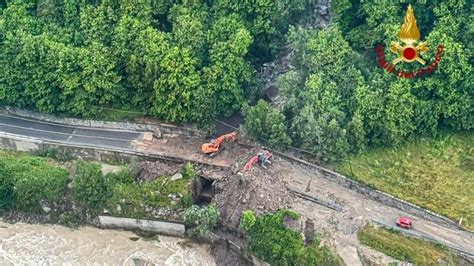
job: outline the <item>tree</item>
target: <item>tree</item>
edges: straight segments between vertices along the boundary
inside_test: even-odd
[[[155,82],[153,86],[154,90],[152,113],[159,117],[163,118],[170,121],[195,121],[203,116],[202,110],[196,109],[196,103],[195,92],[198,88],[201,82],[201,78],[197,66],[197,61],[192,55],[190,50],[177,47],[173,47],[168,52],[160,63],[161,74]]]
[[[212,204],[204,207],[201,207],[194,205],[186,209],[184,213],[184,220],[185,224],[191,227],[187,232],[189,236],[197,238],[205,238],[209,236],[209,232],[216,226],[219,219],[219,212],[215,205]]]
[[[287,130],[284,115],[271,107],[264,101],[260,100],[254,107],[247,106],[243,108],[243,113],[245,117],[245,121],[243,128],[246,134],[262,142],[266,143],[271,147],[283,147],[290,144],[291,141],[286,132]]]
[[[89,163],[81,161],[77,165],[77,172],[72,182],[72,196],[75,202],[86,208],[86,210],[95,215],[101,212],[107,201],[112,195],[113,190],[115,183],[112,179],[112,176],[108,175],[104,176],[101,171],[101,167],[99,164]]]
[[[66,187],[68,174],[66,170],[58,167],[52,167],[46,164],[43,159],[34,158],[23,162],[27,163],[26,167],[30,169],[26,171],[20,171],[16,172],[15,183],[13,191],[15,196],[15,207],[25,211],[38,212],[42,212],[42,206],[46,206],[52,209],[52,211],[56,211],[63,199],[64,191]]]
[[[348,126],[355,108],[355,103],[351,100],[356,90],[363,85],[364,80],[361,72],[349,63],[354,53],[336,27],[318,30],[291,29],[289,37],[295,45],[295,53],[294,62],[296,69],[287,73],[279,79],[280,88],[288,98],[285,108],[285,113],[290,121],[290,132],[297,145],[304,149],[312,151],[320,157],[334,159],[345,155],[348,151],[358,149],[361,144],[360,135],[365,133],[359,129],[363,128],[362,121],[358,121],[358,140],[348,138]],[[351,130],[355,129],[351,123]],[[338,46],[337,50],[331,49]]]

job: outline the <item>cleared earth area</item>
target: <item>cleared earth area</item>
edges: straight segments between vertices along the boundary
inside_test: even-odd
[[[458,221],[462,219],[461,225],[469,230],[474,230],[474,170],[474,133],[459,133],[457,134],[448,134],[436,139],[426,140],[422,139],[399,148],[375,150],[350,158],[345,162],[335,167],[337,171],[358,181],[448,217]]]

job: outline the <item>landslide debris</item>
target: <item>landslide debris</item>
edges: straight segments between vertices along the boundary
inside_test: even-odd
[[[225,228],[233,230],[238,229],[240,220],[241,212],[245,210],[251,210],[255,212],[257,216],[267,212],[272,212],[280,209],[289,207],[291,203],[291,199],[282,177],[277,174],[272,175],[266,170],[255,164],[252,169],[245,173],[244,177],[230,173],[217,182],[214,189],[215,195],[214,201],[220,210],[221,218],[221,223]],[[242,166],[245,162],[238,164]],[[272,168],[272,165],[267,166]]]
[[[163,176],[172,176],[180,171],[183,165],[184,164],[178,163],[158,161],[154,162],[147,161],[143,161],[139,163],[138,180],[139,182],[150,181],[154,180],[158,177]]]

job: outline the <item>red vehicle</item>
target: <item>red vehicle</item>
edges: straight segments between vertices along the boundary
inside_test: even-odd
[[[409,229],[412,227],[412,220],[406,217],[400,217],[396,220],[396,224],[400,227],[404,228]]]

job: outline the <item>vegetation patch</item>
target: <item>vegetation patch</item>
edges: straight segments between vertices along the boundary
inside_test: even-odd
[[[54,210],[58,208],[62,200],[67,181],[68,172],[64,168],[54,165],[46,159],[31,156],[20,153],[0,151],[0,196],[2,200],[0,203],[0,209],[4,209],[17,208],[24,211],[36,212],[37,213],[42,211],[42,205]]]
[[[283,218],[288,217],[295,219],[299,218],[298,214],[289,210],[280,210],[274,213],[265,214],[258,218],[250,211],[244,211],[241,220],[241,227],[245,232],[249,250],[262,259],[273,265],[341,265],[342,263],[339,257],[333,254],[327,246],[322,245],[316,236],[311,244],[305,247],[302,236],[299,232],[286,228],[283,223]]]
[[[190,237],[196,238],[200,239],[208,237],[211,230],[216,226],[219,219],[219,212],[217,208],[214,204],[212,204],[204,207],[201,207],[194,205],[185,210],[184,215],[184,220],[185,224],[189,226],[187,233]]]
[[[378,189],[458,221],[463,218],[462,225],[470,230],[474,229],[474,196],[473,192],[474,186],[474,133],[457,133],[444,135],[435,139],[423,139],[397,148],[373,150],[350,158],[346,161],[336,166],[337,171],[360,182]]]
[[[66,164],[77,164],[74,176],[71,182],[71,190],[67,189],[69,173],[62,164],[51,159],[32,156],[21,153],[5,151],[0,151],[0,211],[21,211],[38,214],[51,213],[51,221],[70,226],[76,226],[83,221],[88,221],[107,210],[113,215],[134,218],[145,218],[180,219],[177,210],[186,208],[192,205],[191,183],[195,180],[195,173],[191,164],[185,164],[180,173],[174,180],[168,176],[160,176],[149,182],[141,182],[137,180],[135,167],[123,168],[121,172],[103,175],[100,164],[82,161],[70,162]]]
[[[358,231],[358,238],[361,243],[396,259],[413,263],[417,265],[458,265],[458,258],[448,251],[448,249],[440,245],[433,244],[420,240],[404,236],[395,231],[382,228],[376,228],[370,224]]]

